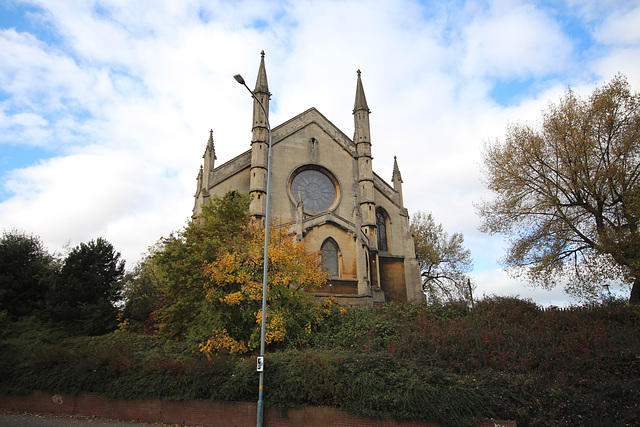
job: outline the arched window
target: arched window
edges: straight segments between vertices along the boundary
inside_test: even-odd
[[[323,267],[331,276],[336,277],[339,275],[338,262],[338,255],[339,251],[338,246],[333,239],[329,238],[323,243],[321,248],[322,252],[322,257]]]
[[[387,215],[383,209],[379,208],[376,211],[377,236],[378,250],[384,251],[388,251],[387,238]]]

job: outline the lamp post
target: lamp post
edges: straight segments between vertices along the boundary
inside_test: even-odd
[[[267,282],[268,262],[269,234],[270,200],[271,162],[272,134],[267,110],[255,94],[246,84],[241,75],[238,74],[234,76],[236,81],[247,89],[253,98],[257,101],[265,115],[268,131],[268,147],[267,170],[266,204],[265,223],[264,257],[263,274],[262,316],[261,329],[260,354],[258,359],[257,368],[259,372],[259,396],[257,406],[257,427],[262,427],[263,423],[263,394],[264,372],[265,337],[266,319]]]

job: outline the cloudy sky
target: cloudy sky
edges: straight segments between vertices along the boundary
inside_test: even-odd
[[[252,87],[260,60],[260,50],[264,50],[271,93],[271,121],[274,126],[314,106],[348,135],[352,135],[356,72],[360,68],[371,115],[374,170],[390,182],[395,154],[402,174],[405,203],[411,212],[431,212],[449,233],[462,232],[475,260],[474,278],[480,294],[520,295],[545,305],[571,302],[560,289],[550,292],[532,289],[504,275],[497,260],[503,255],[504,237],[481,235],[473,203],[489,197],[481,182],[480,161],[483,143],[504,137],[508,123],[535,122],[548,101],[557,101],[568,86],[585,95],[617,73],[625,74],[634,90],[640,89],[640,6],[636,0],[494,1],[323,0],[279,1],[185,1],[0,0],[0,229],[18,229],[40,236],[52,252],[103,236],[111,242],[132,267],[149,245],[185,225],[191,213],[198,171],[210,128],[213,132],[218,165],[249,149],[252,103],[249,95],[232,77],[240,72]]]

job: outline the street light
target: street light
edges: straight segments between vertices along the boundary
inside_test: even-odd
[[[250,93],[253,98],[257,101],[265,115],[268,129],[268,148],[267,171],[266,203],[265,226],[264,256],[263,277],[262,314],[261,332],[260,353],[257,365],[257,369],[259,372],[259,396],[257,406],[257,427],[262,427],[263,423],[263,394],[264,372],[265,337],[266,317],[267,282],[268,260],[269,236],[270,198],[271,162],[272,133],[267,110],[255,94],[246,84],[241,75],[238,74],[234,76],[235,80],[246,88]]]

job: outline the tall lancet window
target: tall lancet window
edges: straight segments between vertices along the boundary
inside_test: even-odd
[[[377,236],[378,250],[383,251],[388,251],[387,238],[387,216],[384,210],[379,207],[376,211]]]
[[[338,262],[338,257],[339,251],[338,246],[333,239],[329,238],[323,243],[321,248],[322,252],[322,257],[323,267],[332,277],[336,277],[339,275]]]

